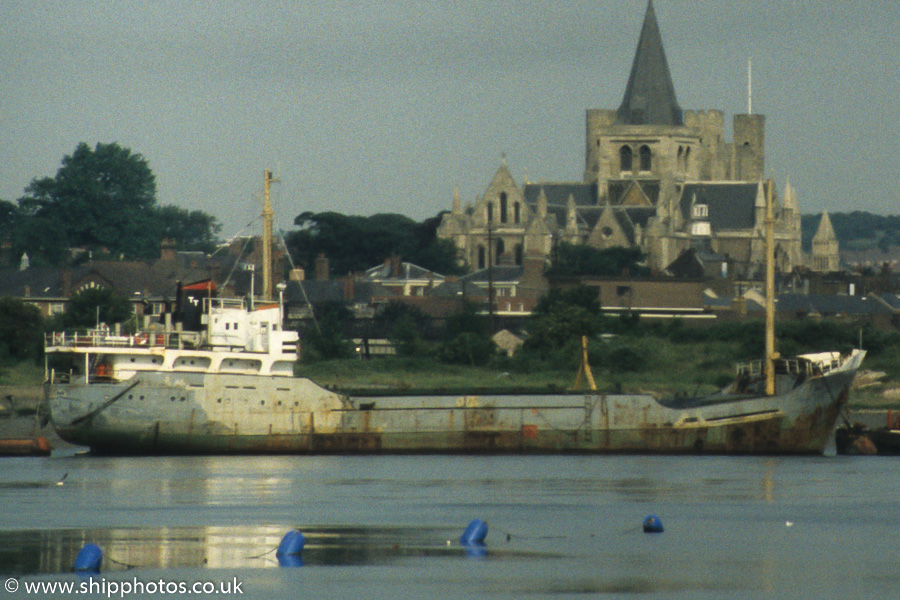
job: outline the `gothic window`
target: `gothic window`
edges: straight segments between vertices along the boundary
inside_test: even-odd
[[[500,223],[507,223],[508,209],[508,198],[506,192],[501,192],[499,197],[500,203]]]
[[[489,202],[488,201],[487,208],[487,219],[488,223],[492,223],[493,221],[493,214],[494,212],[493,207],[493,203]]]
[[[631,148],[627,145],[621,147],[619,152],[620,156],[620,171],[625,172],[629,172],[633,170],[632,161],[633,157]]]
[[[514,221],[516,224],[520,223],[521,214],[520,213],[520,204],[521,203],[518,202],[514,203]]]
[[[496,264],[500,264],[500,258],[505,251],[505,247],[504,243],[502,239],[498,239],[495,246],[496,250],[493,262]]]
[[[514,251],[515,253],[515,265],[523,265],[523,248],[522,244],[516,244]]]
[[[478,261],[477,259],[478,268],[481,269],[485,268],[486,264],[485,255],[485,247],[480,245],[478,247]]]
[[[684,158],[684,170],[688,172],[690,165],[689,159],[690,161],[690,154],[691,150],[689,146],[685,151]]]
[[[640,171],[645,172],[651,171],[652,163],[652,154],[650,148],[645,145],[640,148],[639,152],[640,160]]]

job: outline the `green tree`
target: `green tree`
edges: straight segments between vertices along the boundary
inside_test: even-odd
[[[633,276],[649,275],[649,269],[641,264],[646,257],[639,248],[627,248],[617,247],[605,249],[599,249],[588,246],[565,243],[561,243],[557,249],[552,266],[548,271],[549,275],[566,276],[587,275],[617,277],[626,274]]]
[[[157,242],[154,235],[153,213],[156,203],[156,188],[154,176],[147,162],[142,156],[116,144],[97,144],[93,149],[85,143],[80,143],[72,154],[64,157],[55,177],[35,178],[26,189],[26,197],[20,200],[20,206],[24,213],[40,221],[64,224],[68,244],[93,249],[105,248],[115,255],[123,254],[130,257],[150,255]]]
[[[155,178],[145,158],[115,143],[109,144],[98,143],[92,148],[82,141],[72,154],[64,157],[60,168],[54,177],[34,178],[25,191],[26,195],[19,199],[17,209],[9,214],[0,205],[0,231],[12,241],[15,257],[27,251],[34,264],[61,264],[67,261],[69,247],[77,247],[118,258],[156,258],[159,254],[159,242],[164,237],[175,238],[181,248],[210,251],[220,227],[215,218],[200,211],[189,211],[172,206],[161,207],[157,206]]]
[[[476,305],[469,303],[465,303],[460,311],[449,316],[446,321],[445,341],[441,344],[438,355],[443,362],[473,366],[485,365],[496,352],[496,345],[491,337],[490,329],[487,320],[483,315],[479,314]]]
[[[597,297],[597,290],[586,286],[577,286],[566,290],[554,288],[538,302],[528,326],[530,336],[525,340],[525,348],[546,357],[579,339],[584,335],[591,336],[599,332],[600,318],[600,309]]]
[[[328,257],[332,270],[339,274],[364,271],[379,264],[386,258],[394,254],[400,255],[404,260],[443,274],[452,274],[460,272],[456,262],[456,251],[454,246],[436,238],[436,226],[434,218],[420,224],[400,214],[376,214],[368,217],[343,215],[335,212],[312,213],[304,212],[296,217],[295,222],[299,229],[288,234],[286,243],[295,263],[311,270],[318,255],[323,254]]]
[[[27,360],[37,361],[41,356],[43,348],[43,322],[39,309],[32,305],[26,304],[19,299],[10,297],[2,297],[0,301],[0,361],[7,362],[17,362]]]
[[[217,235],[221,230],[221,225],[215,217],[198,210],[190,211],[172,205],[159,207],[156,211],[157,227],[156,237],[157,241],[167,238],[175,240],[179,249],[190,251],[199,251],[210,253],[214,251],[217,243]]]
[[[302,338],[303,360],[308,361],[347,358],[353,356],[353,346],[344,333],[343,323],[353,318],[349,310],[341,304],[334,303],[316,307],[316,324],[306,329]]]
[[[63,320],[66,328],[94,327],[99,322],[108,324],[123,323],[132,317],[132,307],[128,300],[117,295],[111,290],[104,288],[90,288],[78,292],[71,297],[66,309]]]

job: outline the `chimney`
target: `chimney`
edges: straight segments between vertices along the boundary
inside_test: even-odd
[[[62,296],[67,298],[71,296],[72,290],[72,272],[68,269],[64,269],[62,272]]]
[[[343,281],[344,285],[344,289],[343,294],[345,302],[349,302],[353,300],[354,294],[355,293],[354,280],[353,276],[348,276]]]
[[[176,259],[176,254],[177,244],[175,240],[171,238],[165,238],[161,240],[160,247],[160,260],[170,261]]]
[[[315,281],[328,281],[330,268],[328,258],[321,252],[315,260]]]
[[[397,254],[392,254],[390,257],[390,276],[399,278],[401,275],[401,267],[402,263],[401,256]]]
[[[544,257],[540,254],[528,252],[523,258],[523,271],[519,281],[519,289],[523,291],[520,295],[528,297],[539,297],[543,295],[549,287],[546,278],[544,277],[545,261]]]

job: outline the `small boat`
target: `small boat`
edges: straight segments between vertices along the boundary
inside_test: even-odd
[[[51,445],[45,437],[41,436],[30,438],[20,438],[0,439],[0,456],[47,456],[51,454]]]
[[[872,428],[862,424],[851,424],[847,422],[843,425],[838,427],[835,432],[835,442],[837,454],[862,455],[900,455],[900,429],[895,428],[892,410],[887,412],[887,422],[885,426]]]

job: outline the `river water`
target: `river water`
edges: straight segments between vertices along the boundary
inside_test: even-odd
[[[899,464],[894,458],[829,456],[805,458],[608,456],[193,457],[110,458],[68,452],[45,458],[0,458],[0,579],[19,590],[0,594],[12,598],[39,597],[25,588],[40,582],[97,583],[94,597],[122,597],[122,587],[140,582],[229,584],[221,598],[649,598],[900,598]],[[70,573],[77,551],[89,541],[104,551],[103,572],[92,580]],[[273,552],[284,533],[299,528],[308,540],[297,566],[280,566]],[[465,548],[457,541],[470,519],[485,519],[490,529],[484,548]],[[659,515],[666,532],[646,535],[639,527],[648,514]],[[143,593],[123,595],[129,598],[190,597],[134,587]]]

